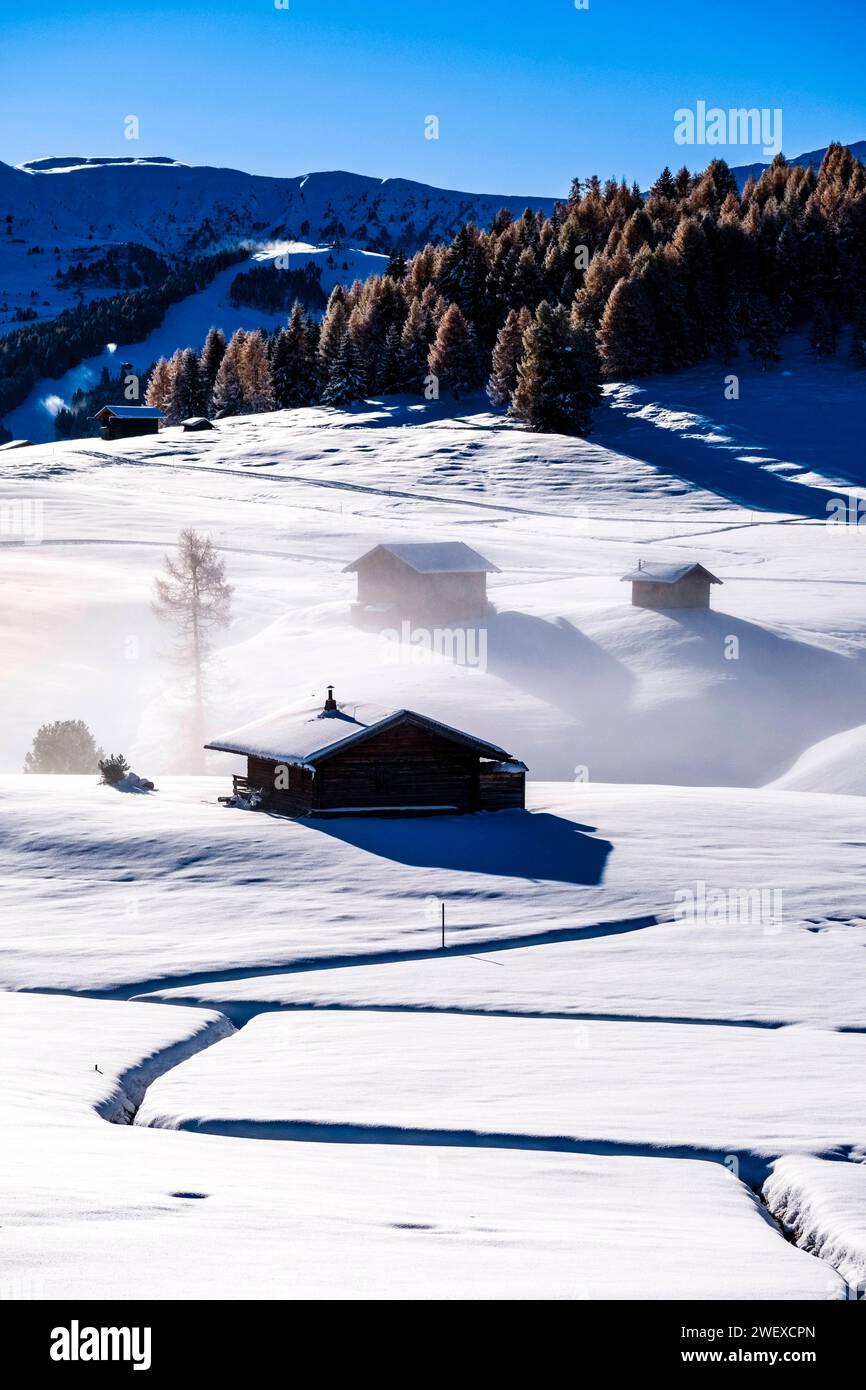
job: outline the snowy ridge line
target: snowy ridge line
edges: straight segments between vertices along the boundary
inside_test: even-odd
[[[160,1077],[197,1053],[228,1037],[237,1030],[225,1015],[212,1010],[201,1009],[201,1013],[206,1016],[206,1021],[194,1036],[179,1041],[155,1052],[148,1058],[119,1074],[115,1081],[113,1092],[96,1106],[96,1112],[102,1119],[114,1124],[131,1125],[149,1086]]]

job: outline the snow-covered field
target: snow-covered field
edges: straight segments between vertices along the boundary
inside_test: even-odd
[[[742,368],[744,416],[721,421],[706,372],[613,392],[592,442],[522,434],[478,402],[431,405],[406,400],[227,421],[209,435],[40,447],[0,455],[0,621],[5,657],[0,748],[0,1059],[2,1291],[6,1296],[846,1298],[864,1262],[866,841],[861,748],[866,673],[865,526],[825,524],[828,503],[862,493],[853,375],[841,366],[814,378],[840,421],[823,468],[815,419],[787,432],[768,405],[779,379]],[[415,708],[505,746],[529,765],[528,812],[412,820],[289,821],[219,806],[237,760],[219,754],[195,777],[180,690],[150,604],[154,577],[183,525],[212,534],[235,586],[234,617],[214,664],[209,736],[335,689],[340,701]],[[473,650],[439,659],[350,625],[354,580],[342,567],[379,541],[464,540],[499,566],[488,587],[495,610]],[[83,778],[25,778],[22,758],[41,722],[77,716],[158,786],[150,795],[122,794]],[[723,580],[709,613],[633,609],[620,576],[642,559],[698,559]]]

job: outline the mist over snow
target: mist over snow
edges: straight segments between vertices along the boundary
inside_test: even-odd
[[[610,386],[590,440],[522,432],[480,398],[434,404],[407,398],[227,419],[206,433],[37,445],[0,454],[4,684],[0,747],[0,872],[4,891],[0,1007],[4,1274],[12,1297],[269,1297],[843,1299],[864,1275],[866,841],[863,774],[866,632],[860,377],[842,362],[817,367],[794,341],[777,371],[741,366],[741,403],[732,411],[711,368]],[[154,579],[184,526],[212,536],[234,588],[233,617],[211,664],[205,735],[212,737],[335,691],[340,703],[415,709],[500,746],[528,764],[527,809],[458,817],[293,819],[220,806],[242,761],[219,753],[194,777],[187,692],[152,608]],[[482,641],[450,655],[351,623],[356,577],[343,568],[380,542],[462,541],[494,564]],[[22,762],[39,725],[78,717],[157,788],[132,794],[85,776],[25,776]],[[640,609],[621,577],[641,564],[695,562],[720,578],[709,609]],[[171,333],[205,322],[214,299],[177,306]]]

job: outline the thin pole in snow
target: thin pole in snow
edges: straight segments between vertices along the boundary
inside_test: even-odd
[[[442,900],[441,907],[441,949],[445,950],[445,904]]]

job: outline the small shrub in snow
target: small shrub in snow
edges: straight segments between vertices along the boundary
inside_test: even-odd
[[[129,765],[122,753],[116,755],[109,755],[99,760],[99,769],[101,776],[101,782],[106,785],[116,786],[124,779],[129,770]]]

